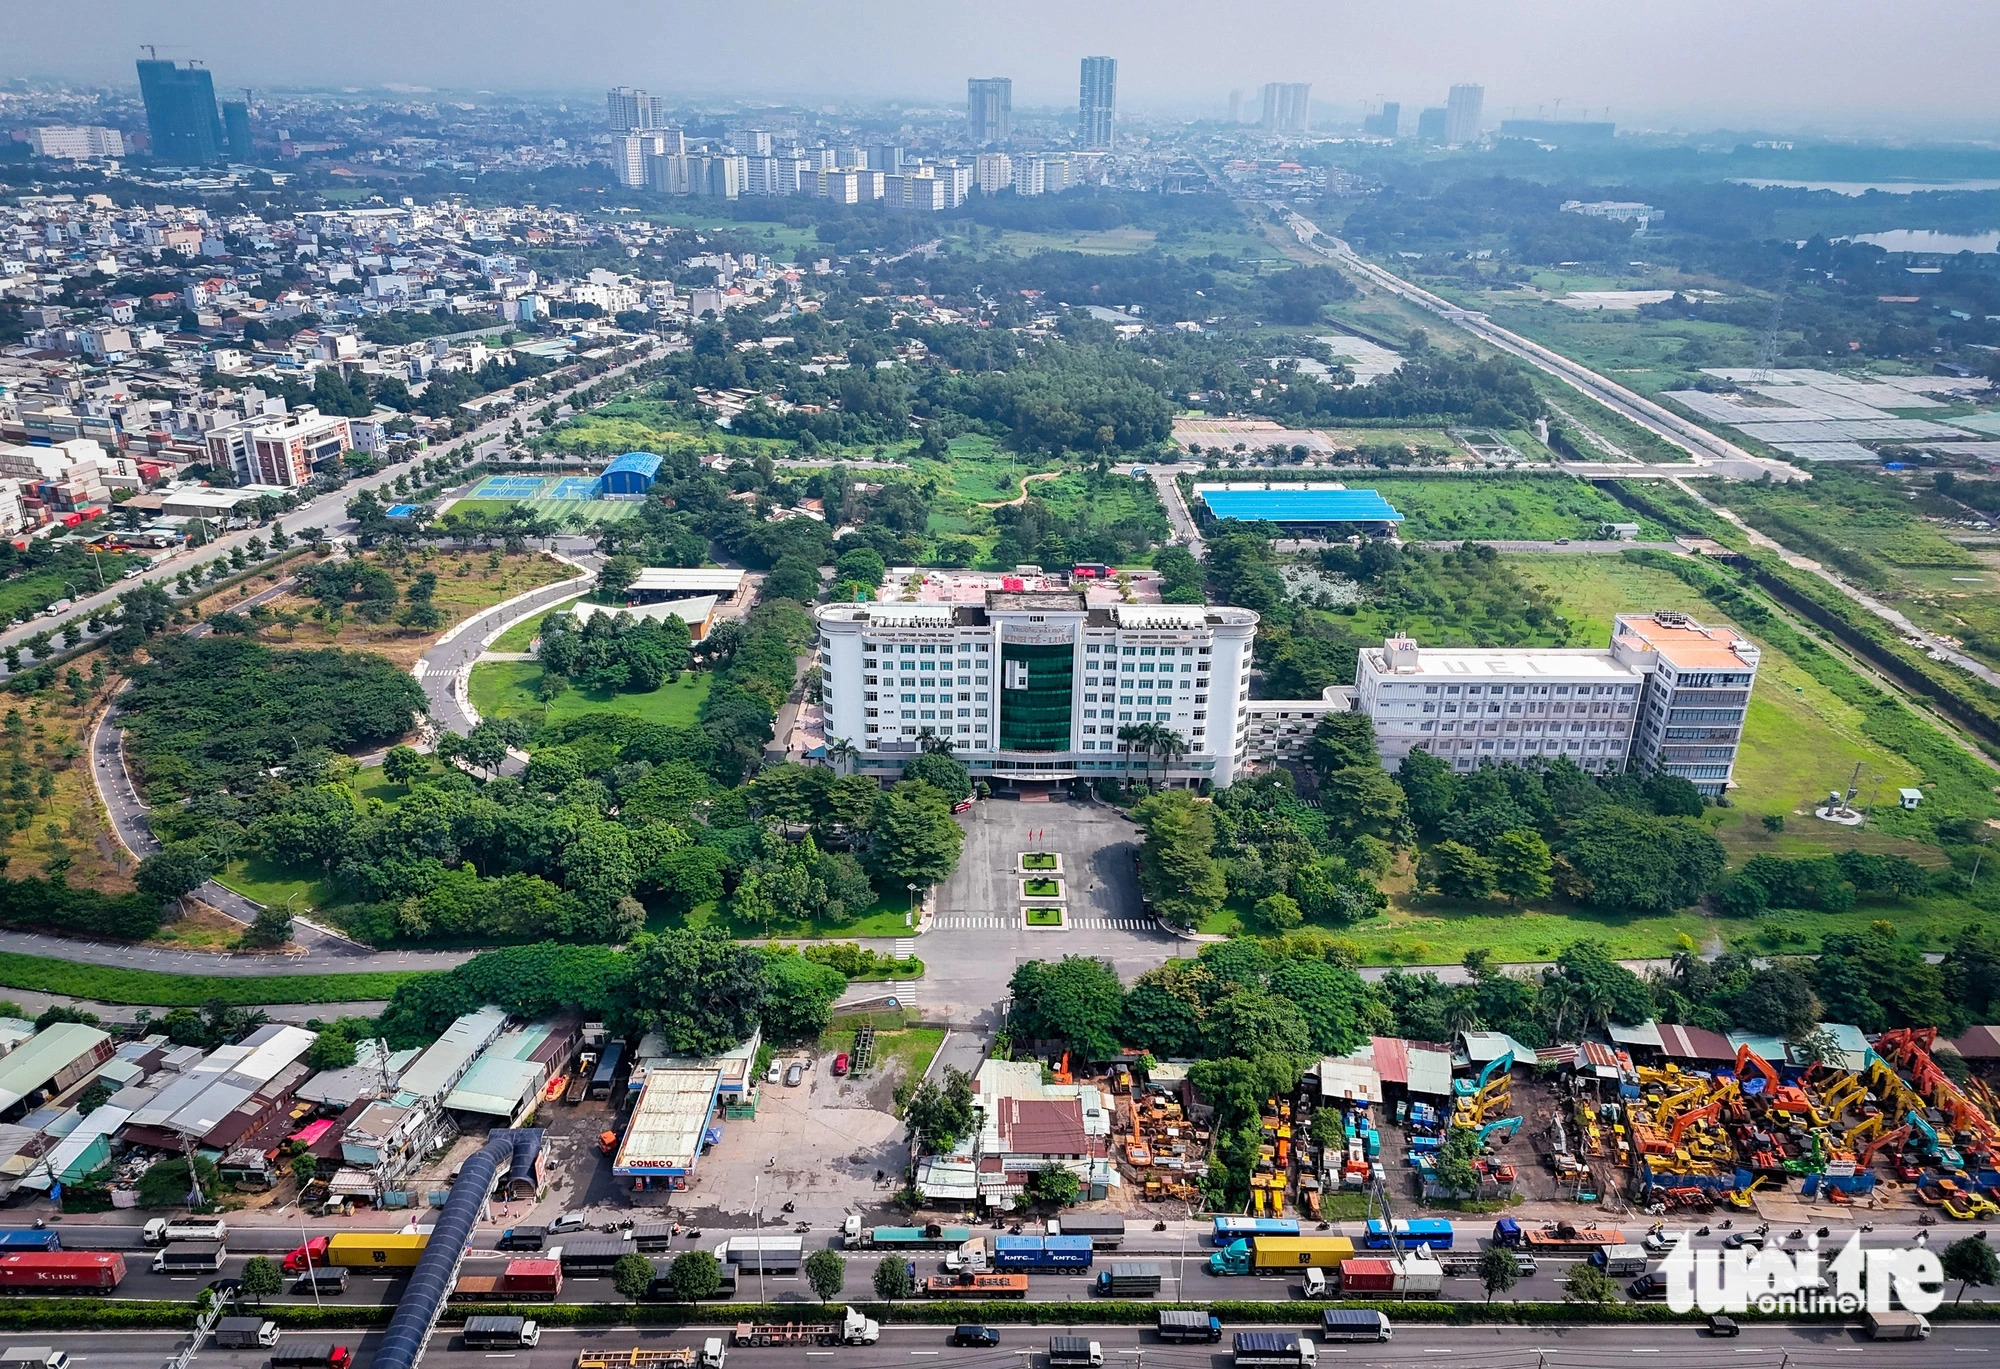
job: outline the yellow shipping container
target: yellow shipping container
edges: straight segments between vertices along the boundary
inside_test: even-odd
[[[326,1261],[333,1266],[353,1268],[410,1268],[416,1265],[428,1241],[428,1234],[380,1233],[344,1233],[333,1235],[328,1242]]]
[[[1281,1237],[1257,1236],[1253,1242],[1253,1267],[1258,1270],[1317,1268],[1332,1270],[1356,1254],[1350,1238],[1338,1236],[1315,1236]]]

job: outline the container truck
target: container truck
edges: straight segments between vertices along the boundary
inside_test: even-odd
[[[126,1264],[120,1252],[17,1252],[0,1255],[0,1291],[11,1293],[29,1291],[46,1292],[77,1291],[102,1293],[116,1289],[126,1275]]]
[[[1233,1339],[1233,1362],[1237,1369],[1247,1369],[1251,1366],[1263,1366],[1269,1369],[1300,1369],[1317,1364],[1317,1348],[1309,1338],[1290,1332],[1236,1332]]]
[[[1051,1336],[1047,1360],[1050,1369],[1095,1369],[1105,1363],[1101,1343],[1077,1336]]]
[[[156,1254],[151,1265],[152,1272],[186,1275],[205,1273],[220,1273],[227,1255],[226,1248],[220,1245],[198,1242],[194,1243],[170,1245]]]
[[[920,1283],[919,1290],[925,1297],[1026,1299],[1030,1280],[1025,1273],[982,1273],[966,1272],[927,1278]]]
[[[1098,1273],[1094,1290],[1099,1296],[1116,1297],[1152,1297],[1160,1292],[1163,1280],[1161,1267],[1154,1263],[1135,1263],[1119,1262]]]
[[[0,1230],[0,1254],[31,1251],[53,1252],[62,1250],[59,1232],[42,1228],[16,1228]]]
[[[549,1252],[550,1257],[558,1261],[563,1274],[570,1277],[598,1277],[609,1273],[619,1258],[633,1251],[632,1243],[620,1236],[574,1236]]]
[[[631,1232],[635,1248],[642,1252],[656,1252],[670,1249],[673,1236],[673,1226],[663,1223],[636,1225]]]
[[[1000,1270],[1040,1270],[1063,1273],[1087,1272],[1092,1265],[1094,1251],[1088,1236],[1053,1236],[1003,1235],[995,1238],[993,1264]]]
[[[732,1342],[736,1346],[865,1345],[877,1343],[880,1335],[879,1323],[851,1307],[843,1308],[840,1321],[830,1323],[791,1323],[773,1324],[739,1323],[734,1328]]]
[[[1349,1238],[1341,1236],[1314,1235],[1292,1237],[1272,1236],[1237,1242],[1209,1257],[1209,1273],[1219,1276],[1287,1273],[1310,1267],[1325,1269],[1337,1267],[1355,1255],[1354,1246]]]
[[[1522,1229],[1520,1233],[1521,1248],[1535,1255],[1590,1255],[1601,1249],[1626,1245],[1625,1233],[1615,1229],[1574,1226],[1565,1222],[1538,1229]]]
[[[737,1267],[741,1272],[752,1273],[760,1271],[767,1273],[790,1274],[798,1272],[804,1257],[802,1240],[795,1236],[740,1236],[732,1239],[717,1247],[714,1253],[719,1262]]]
[[[1924,1316],[1911,1312],[1898,1310],[1894,1311],[1864,1311],[1863,1324],[1871,1340],[1917,1340],[1930,1338],[1932,1326]]]
[[[1338,1271],[1340,1293],[1345,1296],[1369,1293],[1393,1293],[1395,1286],[1395,1267],[1390,1259],[1356,1257],[1343,1263]]]
[[[327,1240],[326,1257],[328,1264],[349,1268],[411,1268],[417,1264],[429,1239],[428,1233],[359,1233],[337,1233]]]
[[[1301,1224],[1294,1219],[1260,1218],[1233,1216],[1218,1216],[1213,1219],[1211,1243],[1218,1247],[1226,1247],[1238,1240],[1261,1236],[1297,1236],[1301,1234]]]
[[[1064,1235],[1089,1237],[1097,1250],[1114,1250],[1120,1248],[1126,1229],[1125,1219],[1121,1216],[1096,1214],[1072,1214],[1059,1219],[1052,1219],[1047,1224],[1046,1234],[1052,1236]]]
[[[352,1362],[350,1347],[330,1341],[285,1341],[273,1350],[270,1362],[273,1369],[347,1369]]]
[[[46,1346],[11,1346],[0,1351],[0,1369],[68,1369],[70,1358],[67,1352]]]
[[[1321,1312],[1321,1335],[1328,1340],[1344,1340],[1389,1341],[1394,1333],[1389,1320],[1383,1313],[1364,1309],[1328,1308]]]
[[[236,1349],[269,1348],[278,1344],[280,1329],[274,1321],[253,1317],[224,1317],[217,1322],[214,1332],[214,1340],[219,1347]]]
[[[1162,1311],[1157,1314],[1157,1332],[1160,1339],[1169,1342],[1200,1342],[1215,1343],[1220,1341],[1222,1332],[1219,1319],[1205,1311]]]
[[[155,1218],[147,1221],[142,1229],[142,1239],[145,1245],[156,1247],[172,1244],[205,1241],[221,1245],[226,1241],[227,1223],[223,1217],[188,1216],[174,1218]]]
[[[1598,1249],[1589,1256],[1590,1263],[1603,1270],[1612,1277],[1629,1277],[1646,1273],[1649,1257],[1643,1246],[1634,1244],[1623,1244]]]
[[[536,1321],[518,1316],[473,1316],[466,1320],[462,1334],[464,1347],[468,1349],[493,1350],[533,1347],[539,1344],[540,1328]]]
[[[496,1243],[496,1248],[503,1251],[527,1250],[538,1251],[544,1247],[547,1234],[546,1227],[525,1225],[505,1229]]]
[[[324,1235],[311,1238],[287,1254],[282,1261],[283,1271],[289,1274],[301,1274],[309,1268],[317,1269],[328,1265],[327,1252],[330,1239]]]
[[[499,1275],[459,1275],[450,1296],[465,1300],[506,1300],[525,1299],[553,1301],[561,1292],[562,1270],[559,1260],[510,1260]]]
[[[723,1369],[726,1356],[726,1345],[722,1337],[708,1337],[699,1349],[692,1347],[669,1349],[639,1349],[610,1351],[586,1350],[578,1353],[574,1369],[698,1369]]]
[[[1434,1296],[1442,1293],[1444,1273],[1438,1261],[1429,1257],[1424,1247],[1419,1248],[1396,1261],[1396,1277],[1395,1292],[1403,1296]]]
[[[984,1237],[974,1237],[946,1255],[944,1262],[945,1268],[952,1272],[977,1272],[987,1270],[991,1264],[991,1257]]]
[[[962,1245],[974,1235],[969,1227],[932,1224],[924,1226],[889,1226],[863,1227],[858,1216],[850,1215],[843,1224],[843,1245],[849,1248],[901,1250],[950,1250]]]

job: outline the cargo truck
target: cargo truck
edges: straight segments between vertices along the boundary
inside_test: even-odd
[[[693,1347],[654,1350],[640,1349],[609,1351],[588,1350],[578,1353],[574,1369],[697,1369],[723,1369],[726,1357],[726,1347],[722,1337],[708,1337],[698,1350]]]
[[[226,1248],[220,1245],[198,1242],[185,1244],[170,1245],[156,1254],[151,1265],[152,1272],[185,1275],[205,1273],[219,1273],[227,1256]]]
[[[843,1245],[849,1248],[901,1250],[949,1250],[960,1246],[973,1237],[970,1227],[932,1224],[924,1226],[889,1226],[863,1227],[858,1216],[850,1215],[843,1224]]]
[[[1099,1342],[1076,1336],[1051,1336],[1047,1360],[1050,1369],[1096,1369],[1104,1364],[1104,1355]]]
[[[1395,1292],[1400,1296],[1413,1297],[1435,1296],[1442,1293],[1444,1273],[1438,1261],[1429,1257],[1427,1251],[1420,1247],[1395,1262],[1396,1270]]]
[[[599,1277],[609,1273],[619,1258],[634,1251],[632,1244],[621,1236],[593,1235],[569,1237],[563,1244],[547,1252],[550,1258],[559,1262],[562,1273],[569,1277]],[[718,1259],[722,1258],[722,1252],[717,1251]]]
[[[1054,1236],[1002,1235],[994,1239],[994,1266],[1002,1270],[1039,1270],[1062,1273],[1087,1272],[1092,1266],[1094,1250],[1088,1236]]]
[[[294,1294],[312,1296],[316,1298],[344,1295],[349,1289],[351,1276],[349,1270],[342,1267],[330,1266],[326,1267],[315,1267],[309,1272],[301,1275],[291,1288]]]
[[[1872,1341],[1929,1339],[1933,1327],[1923,1315],[1899,1310],[1877,1312],[1867,1310],[1863,1314],[1863,1325]]]
[[[1321,1333],[1326,1340],[1362,1341],[1385,1341],[1392,1339],[1393,1331],[1388,1318],[1380,1312],[1359,1309],[1329,1308],[1321,1312]]]
[[[1047,1222],[1046,1235],[1088,1236],[1097,1250],[1117,1250],[1122,1243],[1126,1228],[1125,1218],[1115,1215],[1073,1214]]]
[[[1160,1292],[1163,1279],[1161,1267],[1154,1263],[1134,1263],[1120,1262],[1099,1273],[1095,1283],[1095,1292],[1101,1296],[1124,1298],[1129,1297],[1152,1297]]]
[[[225,1317],[218,1320],[213,1334],[216,1345],[223,1348],[241,1349],[273,1347],[279,1342],[280,1330],[276,1323],[260,1317]]]
[[[46,1346],[11,1346],[0,1351],[0,1369],[69,1369],[70,1357],[67,1352]]]
[[[991,1265],[991,1258],[985,1239],[981,1237],[974,1237],[946,1255],[943,1263],[949,1272],[977,1272],[987,1270]]]
[[[989,1272],[985,1273],[966,1272],[927,1278],[920,1283],[919,1290],[926,1297],[1026,1299],[1029,1289],[1029,1279],[1026,1274]]]
[[[1648,1254],[1642,1245],[1623,1244],[1598,1249],[1591,1254],[1588,1261],[1613,1277],[1629,1277],[1646,1273],[1649,1260]]]
[[[116,1252],[93,1252],[19,1252],[0,1254],[0,1290],[11,1293],[31,1290],[54,1293],[68,1291],[106,1293],[116,1289],[126,1275],[127,1269],[123,1256]]]
[[[553,1301],[561,1292],[562,1270],[559,1260],[510,1260],[499,1275],[459,1275],[450,1296],[458,1299],[495,1301],[520,1299]]]
[[[350,1347],[330,1341],[285,1341],[273,1350],[270,1361],[272,1369],[347,1369],[352,1362]]]
[[[1290,1332],[1236,1332],[1233,1339],[1233,1364],[1239,1369],[1261,1366],[1270,1369],[1300,1369],[1317,1364],[1317,1348],[1309,1338]]]
[[[59,1232],[41,1228],[0,1229],[0,1254],[31,1251],[53,1252],[62,1250]]]
[[[1624,1233],[1615,1229],[1588,1227],[1579,1228],[1565,1222],[1539,1229],[1519,1229],[1520,1248],[1537,1255],[1590,1255],[1601,1249],[1627,1244]]]
[[[1221,1276],[1288,1273],[1311,1267],[1326,1269],[1337,1267],[1355,1255],[1354,1245],[1348,1237],[1315,1235],[1311,1236],[1260,1236],[1248,1241],[1239,1241],[1211,1256],[1207,1266],[1211,1274]]]
[[[796,1274],[804,1259],[803,1242],[797,1236],[742,1236],[731,1239],[716,1248],[714,1254],[720,1263],[734,1266],[746,1273]]]
[[[879,1323],[864,1316],[853,1307],[845,1307],[837,1323],[792,1323],[772,1324],[738,1323],[734,1329],[731,1342],[736,1346],[865,1345],[876,1344],[880,1335]]]
[[[671,1225],[663,1223],[636,1225],[631,1233],[635,1248],[642,1252],[655,1252],[670,1249],[673,1237],[673,1229]]]
[[[283,1271],[289,1274],[301,1274],[309,1268],[317,1269],[328,1265],[327,1252],[330,1239],[324,1235],[311,1238],[287,1254],[282,1261]]]
[[[493,1350],[534,1347],[539,1344],[540,1328],[536,1321],[518,1316],[473,1316],[466,1320],[462,1334],[464,1347],[468,1349]]]
[[[546,1227],[525,1225],[505,1229],[496,1242],[496,1248],[503,1251],[513,1251],[517,1250],[538,1251],[544,1247],[547,1235]]]
[[[361,1233],[338,1233],[327,1239],[326,1259],[329,1264],[349,1268],[412,1268],[417,1264],[429,1239],[428,1233]]]
[[[157,1218],[147,1221],[142,1229],[142,1240],[145,1245],[158,1247],[170,1244],[206,1241],[220,1245],[226,1241],[227,1225],[224,1217],[188,1216],[174,1218]]]
[[[1160,1340],[1177,1343],[1190,1342],[1220,1342],[1222,1329],[1218,1318],[1206,1312],[1184,1311],[1162,1311],[1157,1314],[1157,1332]]]
[[[1356,1257],[1345,1262],[1338,1269],[1339,1288],[1343,1297],[1371,1293],[1392,1293],[1395,1285],[1395,1271],[1393,1262],[1389,1259]],[[1308,1296],[1315,1296],[1311,1291],[1311,1276],[1319,1271],[1313,1270],[1308,1272]]]

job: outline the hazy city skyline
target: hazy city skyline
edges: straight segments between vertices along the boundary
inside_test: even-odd
[[[552,11],[510,0],[475,7],[461,0],[411,7],[365,0],[334,10],[291,4],[176,9],[109,0],[83,29],[53,11],[28,9],[12,19],[13,76],[131,87],[141,43],[158,43],[161,58],[205,61],[220,87],[369,88],[412,86],[454,91],[584,93],[622,84],[643,86],[676,101],[729,97],[963,106],[968,76],[1011,76],[1017,109],[1075,107],[1077,61],[1096,52],[1118,58],[1120,115],[1220,116],[1232,88],[1260,89],[1267,81],[1312,82],[1316,107],[1353,112],[1380,99],[1437,105],[1453,83],[1484,85],[1486,117],[1609,117],[1625,125],[1690,128],[1745,125],[1981,138],[2000,130],[1987,67],[2000,42],[2000,9],[1966,0],[1919,0],[1890,8],[1854,0],[1781,0],[1749,8],[1714,0],[1681,0],[1640,9],[1564,0],[1477,7],[1440,0],[1413,0],[1390,11],[1317,9],[1271,3],[1060,4],[1026,0],[1002,12],[948,0],[940,5],[883,0],[859,12],[779,0],[674,11],[618,0]],[[749,39],[774,31],[792,36],[780,44]]]

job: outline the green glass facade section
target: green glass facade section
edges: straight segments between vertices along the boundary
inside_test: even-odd
[[[1050,645],[1003,644],[1000,702],[1000,749],[1004,751],[1053,752],[1070,750],[1070,737],[1074,648],[1072,644]],[[1003,687],[1019,673],[1011,668],[1018,661],[1027,671],[1026,687],[1017,689]]]

